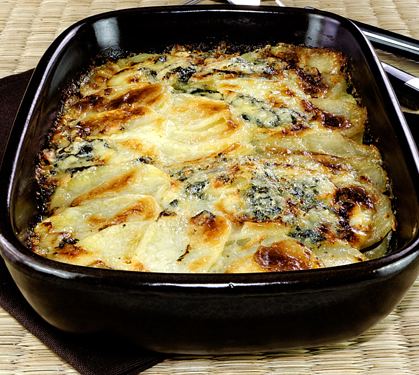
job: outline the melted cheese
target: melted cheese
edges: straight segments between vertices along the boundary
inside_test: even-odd
[[[221,49],[210,52],[192,51],[179,47],[166,54],[141,54],[93,68],[82,80],[78,91],[68,97],[52,131],[48,147],[40,153],[37,176],[44,202],[45,218],[32,230],[31,245],[34,252],[54,260],[86,266],[149,272],[276,272],[326,267],[364,261],[383,254],[388,236],[396,225],[387,193],[387,177],[381,165],[380,152],[373,146],[361,144],[368,113],[349,92],[344,59],[340,53],[281,44],[243,53],[227,53]]]

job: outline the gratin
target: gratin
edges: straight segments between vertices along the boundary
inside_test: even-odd
[[[30,246],[34,252],[53,260],[85,266],[137,271],[182,273],[193,272],[271,272],[320,268],[365,261],[385,254],[388,239],[395,227],[387,179],[377,147],[362,143],[368,114],[352,92],[344,55],[335,51],[280,44],[242,52],[232,52],[223,47],[210,51],[199,51],[178,46],[163,54],[139,54],[93,67],[66,99],[60,116],[51,130],[47,147],[40,153],[37,174],[45,217],[33,229]]]

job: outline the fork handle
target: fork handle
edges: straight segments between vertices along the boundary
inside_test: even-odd
[[[385,71],[394,90],[397,95],[399,102],[407,107],[415,110],[419,110],[419,78],[412,75],[406,72],[388,64],[381,62]]]
[[[386,30],[357,21],[351,20],[351,21],[360,28],[374,46],[383,50],[418,61],[419,61],[419,40]]]
[[[183,6],[181,5],[193,5],[201,2],[204,0],[188,0],[186,1],[185,1],[177,5]]]
[[[414,38],[408,37],[401,34],[390,31],[377,27],[354,20],[348,19],[360,29],[373,45],[374,47],[417,61],[419,61],[419,40]],[[317,10],[315,8],[307,6],[305,9]]]

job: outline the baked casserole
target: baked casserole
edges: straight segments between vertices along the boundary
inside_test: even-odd
[[[350,83],[345,57],[339,52],[317,48],[280,44],[241,51],[222,46],[208,51],[178,46],[164,53],[152,54],[142,53],[93,67],[65,99],[62,112],[51,130],[47,146],[40,154],[36,173],[44,215],[31,234],[31,249],[38,254],[57,261],[85,266],[135,271],[182,273],[232,273],[271,272],[322,268],[364,261],[385,255],[389,238],[395,226],[387,178],[378,148],[363,143],[368,114]]]

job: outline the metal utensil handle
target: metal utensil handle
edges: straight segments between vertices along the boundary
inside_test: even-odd
[[[185,1],[177,5],[193,5],[201,2],[204,0],[188,0],[186,1]]]
[[[419,61],[419,40],[386,30],[354,20],[350,20],[361,29],[366,36],[375,47],[380,48],[386,51],[394,53],[414,60]],[[282,7],[287,6],[279,0],[275,0],[278,5]],[[304,7],[307,9],[316,9],[311,7]]]
[[[391,65],[384,62],[381,62],[392,86],[398,98],[400,103],[412,109],[417,110],[419,109],[419,78],[412,75]]]
[[[374,46],[389,52],[418,61],[419,61],[419,40],[386,30],[354,20],[350,20],[360,28]]]
[[[419,61],[419,40],[414,38],[408,37],[401,34],[390,31],[377,27],[354,20],[348,19],[361,29],[364,34],[375,47],[404,57]],[[305,7],[305,9],[317,10],[315,8],[309,7]]]

